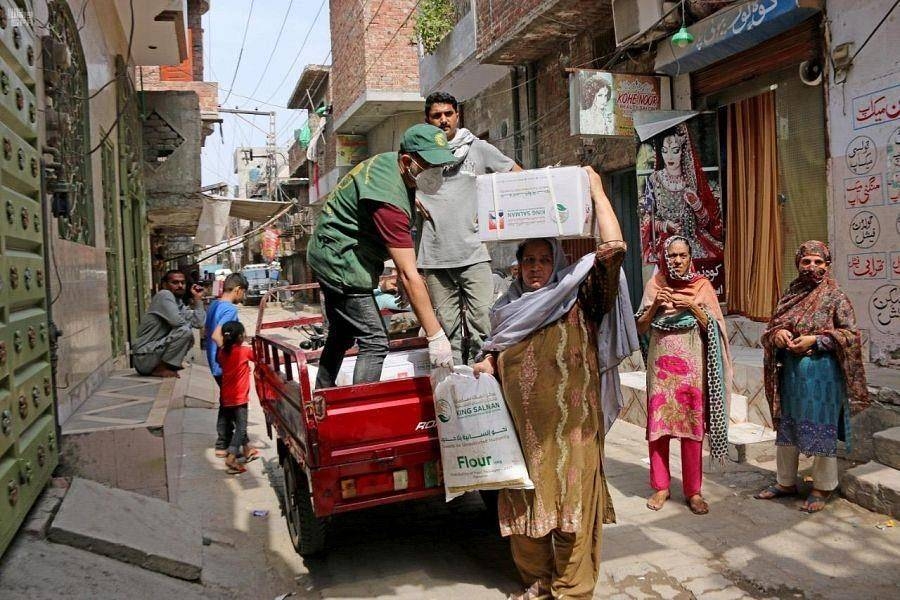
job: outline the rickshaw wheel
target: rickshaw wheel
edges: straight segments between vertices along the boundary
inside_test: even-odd
[[[307,477],[299,467],[291,456],[287,454],[282,463],[284,474],[286,519],[291,542],[297,552],[304,557],[309,557],[321,554],[324,550],[326,535],[326,519],[317,518],[314,513]]]

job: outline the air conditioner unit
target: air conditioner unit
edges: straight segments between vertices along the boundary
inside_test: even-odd
[[[662,25],[661,21],[666,13],[674,6],[674,2],[663,0],[612,0],[613,21],[617,47],[627,43],[642,36],[657,25]]]

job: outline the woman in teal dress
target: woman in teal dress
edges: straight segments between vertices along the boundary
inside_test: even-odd
[[[816,512],[822,509],[838,484],[836,453],[838,439],[850,445],[850,416],[868,406],[868,396],[861,354],[860,336],[851,302],[830,275],[831,256],[826,244],[809,240],[797,251],[796,260],[799,274],[780,300],[764,334],[766,392],[776,427],[777,483],[755,494],[760,500],[797,495],[796,478],[800,453],[814,457],[813,468],[814,488],[800,509],[808,512]]]

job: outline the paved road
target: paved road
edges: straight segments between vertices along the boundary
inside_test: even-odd
[[[328,556],[321,560],[304,562],[292,549],[281,510],[282,477],[273,443],[267,438],[261,408],[252,402],[249,435],[265,456],[242,475],[231,478],[213,452],[215,409],[190,407],[171,412],[174,425],[166,434],[181,443],[181,465],[174,487],[174,500],[201,522],[209,543],[204,549],[203,585],[186,584],[78,550],[38,541],[19,541],[0,566],[0,598],[217,598],[272,599],[289,592],[296,598],[340,598],[500,600],[520,586],[506,546],[475,494],[447,504],[439,499],[377,508],[334,519]],[[815,516],[797,511],[798,501],[765,502],[752,499],[752,494],[771,480],[774,465],[734,465],[706,475],[704,491],[712,506],[709,516],[693,516],[683,503],[675,481],[672,500],[656,514],[643,506],[649,492],[645,442],[642,429],[619,421],[607,437],[605,466],[619,523],[604,528],[601,581],[594,598],[650,598],[705,599],[762,598],[858,599],[900,597],[900,527],[879,529],[886,518],[839,499]],[[194,352],[196,363],[187,382],[188,406],[214,406],[215,388],[199,352]],[[252,332],[255,321],[255,309],[241,307],[241,318]],[[677,445],[673,449],[673,473],[679,473]],[[253,509],[270,511],[266,517],[251,516]]]

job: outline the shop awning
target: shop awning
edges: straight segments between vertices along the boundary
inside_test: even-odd
[[[204,194],[204,207],[209,203],[228,203],[229,208],[228,215],[230,217],[257,222],[262,222],[269,219],[287,206],[292,202],[286,202],[239,198],[221,196]]]
[[[655,71],[674,76],[692,72],[717,62],[761,43],[792,28],[822,10],[822,0],[748,0],[721,10],[687,28],[695,40],[685,48],[677,48],[669,38],[658,43]]]
[[[690,119],[700,113],[692,111],[660,110],[662,111],[635,111],[633,114],[633,121],[635,132],[642,143],[658,134]]]
[[[292,202],[284,202],[225,197],[202,194],[203,204],[195,238],[195,244],[206,246],[217,244],[224,239],[228,218],[235,218],[260,223],[265,222],[292,205]]]

